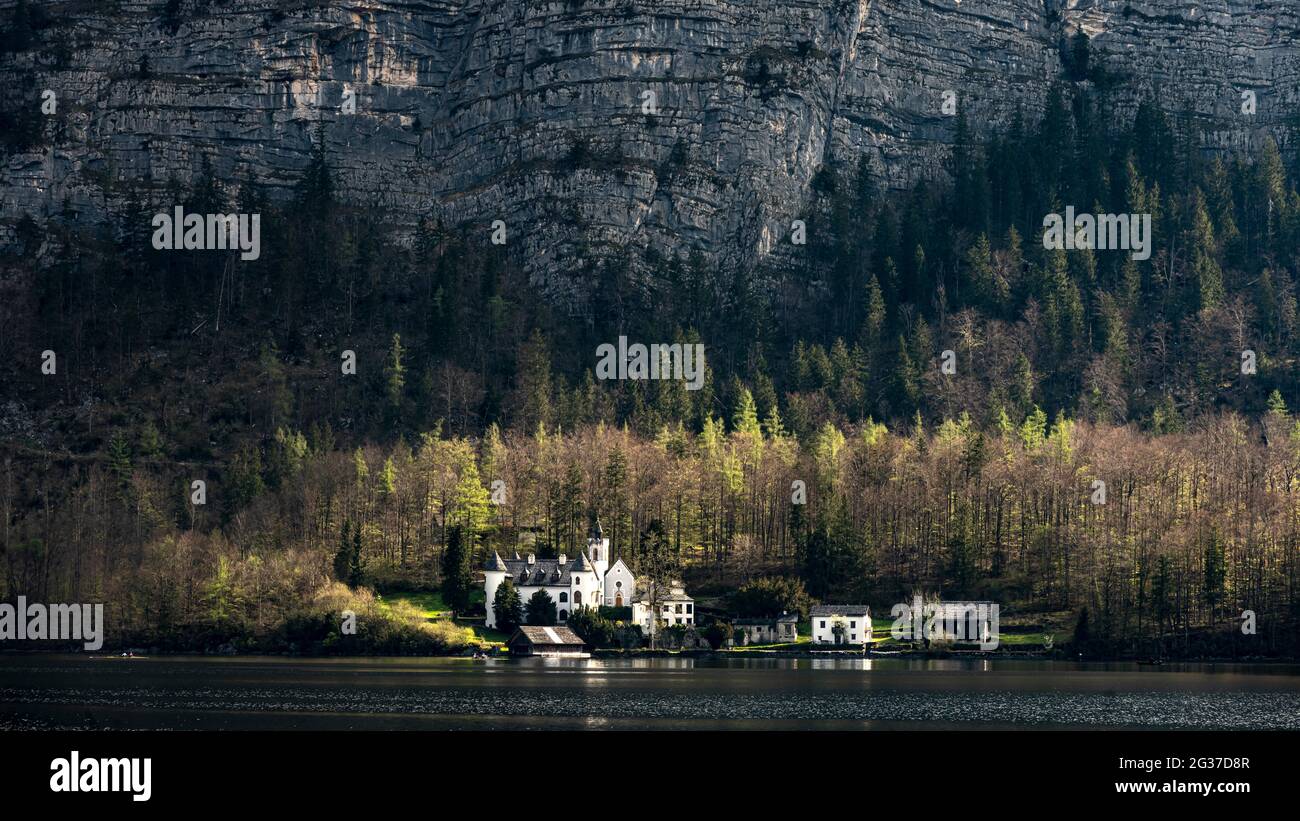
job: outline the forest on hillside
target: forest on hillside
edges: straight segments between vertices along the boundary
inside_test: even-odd
[[[716,269],[701,252],[595,253],[580,263],[592,297],[573,314],[554,312],[483,226],[445,225],[431,212],[407,243],[372,209],[347,204],[335,189],[326,128],[291,201],[271,198],[253,178],[218,180],[206,162],[192,182],[104,180],[117,221],[89,227],[69,210],[17,223],[19,257],[3,262],[0,346],[14,353],[1,364],[0,597],[110,602],[110,630],[121,637],[270,635],[323,629],[323,614],[359,590],[432,589],[524,540],[543,555],[575,550],[593,513],[634,568],[651,522],[666,530],[674,564],[697,592],[724,592],[760,576],[798,576],[815,598],[888,606],[914,593],[995,600],[1022,612],[1087,612],[1094,641],[1115,649],[1238,647],[1240,612],[1256,611],[1260,631],[1241,653],[1294,653],[1300,618],[1300,431],[1288,408],[1300,400],[1296,369],[1300,215],[1297,157],[1270,140],[1234,156],[1203,151],[1199,131],[1149,101],[1116,130],[1104,75],[1079,70],[1056,86],[1045,107],[999,133],[977,134],[959,113],[948,184],[921,180],[909,192],[881,192],[856,157],[822,167],[804,213],[809,241],[744,270]],[[154,251],[149,216],[179,203],[188,211],[262,213],[263,252],[258,260]],[[702,342],[709,366],[704,386],[594,379],[595,348],[622,335],[636,342]],[[1152,214],[1155,250],[1146,261],[1122,251],[1043,250],[1042,218],[1069,205],[1081,211]],[[581,174],[608,162],[578,141],[555,174]],[[450,530],[469,534],[469,548],[447,561]],[[684,145],[662,173],[687,172],[694,161]],[[357,375],[340,373],[340,352],[357,352]],[[59,354],[57,375],[38,369],[45,349]],[[194,479],[208,483],[205,505],[190,503]],[[357,572],[336,562],[344,547],[355,552]],[[956,373],[939,370],[942,351],[955,352]],[[807,504],[793,503],[792,482],[806,483]]]

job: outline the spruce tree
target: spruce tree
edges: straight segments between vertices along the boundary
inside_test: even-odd
[[[448,529],[447,542],[442,555],[443,597],[453,611],[463,612],[469,609],[471,592],[474,586],[474,576],[472,568],[472,556],[473,550],[472,537],[467,537],[463,528],[457,525]]]
[[[317,127],[310,161],[302,179],[298,183],[297,198],[300,209],[309,215],[322,216],[328,212],[333,203],[334,187],[326,154],[326,139],[323,123]]]
[[[353,531],[353,546],[348,573],[348,585],[354,589],[362,585],[364,568],[362,558],[362,529],[360,523],[357,523]]]
[[[503,632],[513,632],[520,624],[524,623],[524,616],[523,603],[516,587],[510,578],[505,578],[496,590],[493,599],[493,610],[496,622],[496,629]]]
[[[733,432],[751,435],[762,435],[752,394],[748,388],[742,388],[738,394],[732,428]]]
[[[341,528],[340,543],[333,561],[333,570],[335,578],[341,582],[346,583],[350,580],[353,549],[350,536],[351,520],[345,520]]]
[[[400,334],[394,334],[384,368],[385,390],[387,411],[393,421],[399,421],[403,402],[406,382],[406,370],[403,360],[405,351],[402,345]]]
[[[527,625],[546,626],[554,626],[557,621],[557,612],[555,603],[547,592],[542,588],[533,593],[527,603],[525,611],[525,617]]]

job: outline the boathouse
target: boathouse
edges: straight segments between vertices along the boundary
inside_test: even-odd
[[[584,651],[584,641],[566,626],[520,626],[507,642],[507,646],[512,656],[583,657],[590,655]]]

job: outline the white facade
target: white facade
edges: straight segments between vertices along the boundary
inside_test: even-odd
[[[682,625],[695,625],[693,601],[688,599],[684,601],[666,601],[660,603],[660,610],[659,621],[665,626]],[[633,622],[641,626],[643,630],[649,630],[650,626],[649,622],[651,609],[649,602],[643,601],[633,603]]]
[[[833,644],[862,645],[870,642],[872,634],[872,621],[867,606],[855,607],[835,606],[837,607],[814,607],[810,615],[811,627],[811,641],[816,644]]]
[[[636,592],[635,577],[620,558],[609,568],[604,577],[604,605],[610,607],[617,607],[632,606],[635,601]]]
[[[672,583],[667,593],[662,596],[658,604],[658,620],[666,626],[695,624],[694,602],[692,598],[686,594],[684,588],[679,582]],[[633,613],[633,622],[641,627],[643,631],[649,631],[652,608],[648,595],[632,603]]]
[[[484,569],[485,577],[485,607],[486,615],[485,626],[491,628],[496,627],[496,622],[493,605],[497,589],[504,580],[507,574],[505,570],[495,570],[490,566]]]
[[[605,579],[608,569],[609,539],[594,537],[589,539],[585,553],[582,557],[571,558],[562,554],[555,560],[539,560],[531,553],[524,559],[503,560],[496,553],[484,569],[485,625],[491,629],[497,626],[494,601],[497,590],[507,577],[511,577],[525,607],[537,590],[544,590],[555,604],[558,622],[563,624],[577,607],[596,607],[604,604]],[[614,581],[635,590],[635,578],[620,559],[615,565],[619,573]],[[545,569],[546,582],[540,583],[534,581],[540,569]],[[568,584],[556,584],[549,580],[557,575]],[[529,581],[520,581],[521,577],[526,577]]]

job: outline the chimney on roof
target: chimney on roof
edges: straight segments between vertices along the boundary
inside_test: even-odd
[[[560,553],[558,556],[558,564],[562,566],[566,563],[567,557],[565,553]]]
[[[535,564],[536,559],[535,554],[530,552],[527,556],[527,565],[531,565]]]

